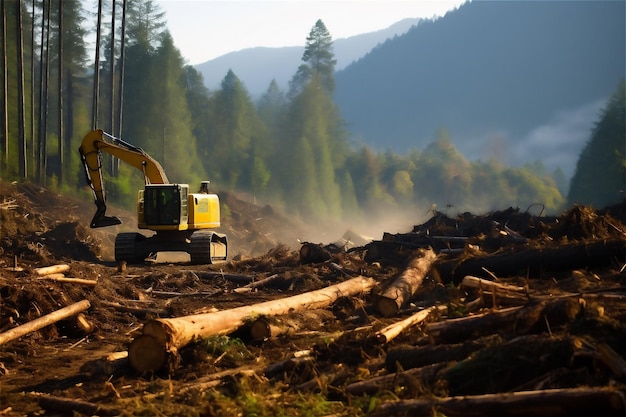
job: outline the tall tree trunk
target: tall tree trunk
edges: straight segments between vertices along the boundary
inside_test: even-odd
[[[31,69],[30,91],[31,95],[30,118],[30,140],[31,144],[30,161],[34,164],[36,160],[35,155],[36,150],[35,141],[35,125],[36,121],[35,112],[36,104],[35,87],[35,6],[36,0],[32,0],[31,14],[32,18],[31,29]]]
[[[126,20],[127,0],[123,0],[122,7],[121,37],[120,59],[119,64],[120,71],[119,74],[119,96],[117,113],[118,117],[118,124],[117,137],[122,138],[123,107],[124,87],[125,60]]]
[[[102,6],[103,0],[98,0],[97,25],[97,32],[95,50],[95,60],[94,73],[93,94],[92,119],[92,129],[96,129],[98,125],[99,101],[99,82],[100,60],[101,29],[102,25]]]
[[[1,0],[0,5],[0,10],[2,26],[2,56],[1,56],[3,72],[3,103],[2,110],[3,114],[2,131],[2,148],[4,153],[4,157],[2,160],[2,171],[7,170],[9,157],[8,156],[9,147],[8,134],[8,82],[7,59],[7,44],[6,37],[7,39],[6,20],[6,4],[5,0]]]
[[[110,71],[109,86],[109,94],[110,98],[109,107],[109,130],[113,135],[115,131],[115,102],[116,98],[115,83],[115,29],[116,7],[116,1],[112,0],[111,13],[111,39],[110,58],[109,67]],[[116,158],[111,155],[108,157],[110,165],[109,170],[115,177],[115,172]]]
[[[42,1],[41,33],[40,44],[39,67],[39,105],[37,129],[36,153],[35,157],[36,171],[35,175],[38,181],[41,179],[42,175],[42,140],[44,129],[44,115],[43,111],[44,95],[44,61],[45,53],[44,55],[45,21],[46,1]]]
[[[25,126],[25,108],[24,85],[23,45],[22,8],[21,2],[18,2],[17,7],[17,27],[16,31],[18,48],[17,53],[17,74],[19,78],[18,87],[18,131],[20,147],[19,148],[19,173],[21,178],[27,178],[27,161],[26,157],[27,153],[26,149]]]
[[[58,130],[58,156],[59,160],[58,175],[58,181],[59,185],[63,184],[64,178],[63,172],[64,170],[64,123],[63,100],[63,86],[64,82],[63,71],[63,46],[64,38],[63,34],[64,30],[63,17],[63,1],[58,1],[58,17],[59,21],[58,40],[58,124],[59,122]]]

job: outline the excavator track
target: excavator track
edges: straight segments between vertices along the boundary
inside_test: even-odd
[[[142,234],[133,232],[128,233],[121,233],[116,236],[115,243],[115,258],[116,262],[125,261],[130,264],[135,263],[140,263],[144,261],[147,255],[148,254],[140,253],[141,242],[146,239]]]
[[[211,264],[223,262],[227,259],[227,239],[226,235],[202,230],[203,231],[197,231],[192,234],[190,240],[189,252],[191,259],[191,263],[196,264]]]

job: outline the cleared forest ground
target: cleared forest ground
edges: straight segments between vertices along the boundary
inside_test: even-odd
[[[439,212],[406,233],[386,233],[369,242],[349,233],[335,242],[297,242],[303,226],[284,217],[268,206],[261,207],[241,201],[231,194],[220,196],[231,212],[222,227],[235,251],[230,261],[219,265],[191,265],[183,261],[156,258],[141,265],[117,266],[110,256],[116,229],[92,230],[86,228],[94,209],[91,201],[74,200],[28,184],[0,184],[0,416],[58,415],[269,416],[301,416],[480,415],[622,415],[626,412],[626,213],[624,205],[601,211],[576,206],[559,216],[547,217],[511,209],[480,215],[465,213],[452,218]],[[129,362],[129,348],[145,331],[147,323],[199,316],[210,326],[213,314],[340,287],[363,285],[347,295],[335,292],[328,305],[304,303],[282,315],[248,315],[234,332],[209,334],[167,349],[165,361],[154,369],[140,371]],[[15,338],[8,337],[17,329],[68,307],[80,308],[71,315]],[[63,273],[49,274],[42,268],[60,266]],[[134,212],[123,217],[125,225],[134,225]]]

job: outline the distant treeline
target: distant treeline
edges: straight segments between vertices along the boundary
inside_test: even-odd
[[[199,72],[185,62],[167,30],[163,14],[152,0],[103,2],[92,33],[85,30],[88,16],[80,1],[3,2],[3,60],[4,92],[0,172],[4,180],[28,180],[65,192],[87,191],[77,149],[84,134],[97,127],[144,149],[162,164],[171,181],[199,185],[201,180],[210,179],[214,191],[234,191],[263,204],[269,203],[305,220],[365,221],[393,215],[393,210],[452,207],[460,211],[481,211],[512,206],[524,209],[534,204],[543,205],[546,213],[562,210],[568,201],[557,185],[567,181],[558,173],[547,173],[541,166],[507,167],[494,160],[469,162],[456,150],[444,128],[427,148],[404,155],[373,151],[365,146],[353,146],[338,106],[333,102],[335,62],[331,36],[321,19],[316,22],[306,40],[302,63],[291,80],[288,91],[281,91],[274,81],[256,103],[233,71],[226,73],[219,90],[208,91]],[[132,207],[144,179],[141,174],[107,156],[103,159],[109,203]],[[590,147],[602,147],[624,170],[624,151],[614,148],[614,135],[623,142],[623,83],[596,128]],[[592,198],[601,186],[579,188],[572,183],[576,203],[599,203]],[[586,165],[579,163],[579,170],[593,170],[597,159]],[[622,135],[612,123],[618,123],[621,110]],[[596,135],[612,136],[596,144]],[[97,54],[90,50],[95,36]],[[615,161],[602,160],[603,168]],[[618,103],[622,94],[621,109],[613,110]],[[596,152],[589,150],[589,158],[596,158]],[[580,181],[590,181],[580,172]]]

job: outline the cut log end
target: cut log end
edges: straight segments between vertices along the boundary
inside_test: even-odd
[[[250,326],[250,335],[253,340],[264,340],[272,336],[270,324],[268,320],[264,318],[259,318],[253,322]]]
[[[385,317],[390,317],[394,316],[398,313],[399,309],[397,301],[387,297],[379,297],[376,303],[376,306],[381,315]]]
[[[165,365],[168,353],[164,345],[158,342],[154,337],[146,335],[141,335],[133,340],[129,347],[128,356],[131,367],[139,372],[143,372],[156,371],[162,369]]]

